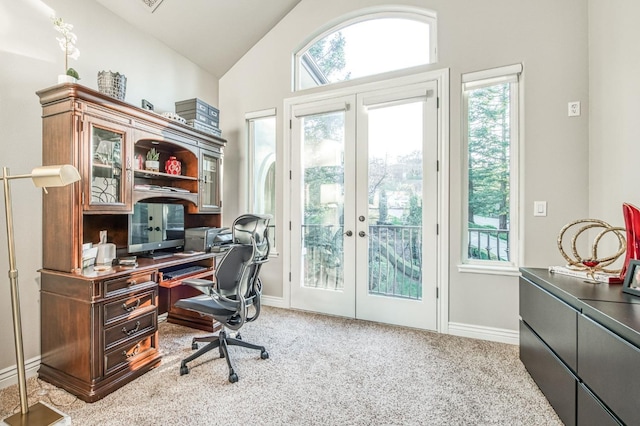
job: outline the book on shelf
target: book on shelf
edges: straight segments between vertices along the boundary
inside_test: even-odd
[[[600,271],[596,271],[592,273],[587,270],[580,270],[572,268],[568,266],[551,266],[547,269],[552,273],[556,273],[597,282],[612,284],[620,284],[624,281],[618,274],[608,273]]]

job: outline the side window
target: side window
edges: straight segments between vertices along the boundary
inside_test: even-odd
[[[272,246],[272,251],[275,252],[275,209],[276,183],[275,179],[276,141],[276,109],[272,109],[246,114],[247,130],[249,141],[249,165],[248,169],[250,186],[249,191],[249,211],[260,214],[269,214],[273,216],[270,226],[270,242]]]
[[[367,14],[354,19],[347,20],[320,34],[295,54],[294,78],[296,91],[382,73],[436,62],[436,15],[432,12],[412,8],[411,11],[395,10]]]
[[[466,212],[463,228],[463,263],[469,264],[505,266],[517,266],[518,196],[518,156],[519,134],[518,127],[519,81],[522,65],[511,66],[462,75],[463,113],[463,136],[466,149],[466,199],[463,204]]]

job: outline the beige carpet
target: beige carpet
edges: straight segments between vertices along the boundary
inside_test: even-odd
[[[87,404],[45,382],[32,378],[28,380],[29,405],[41,400],[70,415],[74,425],[442,425],[558,425],[562,424],[519,360],[517,346],[482,341],[371,323],[266,307],[257,321],[243,328],[242,335],[245,340],[266,345],[270,355],[269,360],[260,360],[259,352],[235,347],[231,349],[240,381],[234,384],[229,383],[225,360],[219,359],[215,350],[190,364],[190,375],[179,376],[179,361],[191,353],[190,342],[193,335],[203,333],[169,323],[160,323],[160,342],[163,360],[160,366],[94,404]],[[19,410],[17,386],[0,390],[0,419]]]

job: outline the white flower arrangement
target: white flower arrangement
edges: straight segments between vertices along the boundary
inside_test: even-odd
[[[62,18],[57,18],[54,16],[51,18],[54,25],[55,30],[59,32],[62,36],[56,38],[62,51],[65,53],[65,73],[79,80],[80,78],[76,70],[72,68],[68,67],[68,59],[71,58],[77,60],[80,54],[80,52],[75,45],[77,41],[77,36],[72,32],[73,24],[65,23]]]

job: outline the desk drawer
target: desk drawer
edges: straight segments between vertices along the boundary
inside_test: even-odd
[[[578,312],[573,308],[539,287],[524,278],[520,278],[519,290],[520,294],[520,316],[527,324],[574,373],[577,369],[577,321]]]
[[[126,367],[144,358],[151,353],[155,351],[156,343],[156,336],[154,334],[133,341],[124,346],[104,354],[104,369],[105,367],[104,377],[112,373],[116,370]]]
[[[576,393],[577,379],[570,371],[531,330],[524,322],[520,320],[520,357],[527,370],[565,425],[576,425]]]
[[[107,325],[130,316],[134,316],[156,304],[156,293],[154,289],[143,293],[138,293],[114,302],[104,304],[104,324]]]
[[[637,407],[637,399],[640,394],[640,371],[637,367],[640,363],[640,350],[626,341],[615,335],[610,331],[585,316],[580,316],[578,320],[578,340],[579,354],[578,361],[579,369],[578,373],[584,383],[626,424],[640,424],[640,411]]]
[[[133,291],[149,285],[155,285],[154,277],[153,273],[140,273],[142,274],[131,275],[103,281],[104,289],[103,294],[108,297],[124,292]]]
[[[156,331],[157,327],[157,315],[155,310],[146,314],[108,328],[105,328],[104,333],[105,351],[123,343],[128,340],[132,340],[141,335]]]

